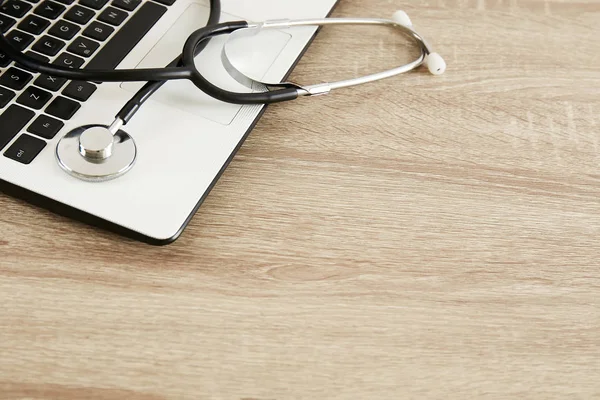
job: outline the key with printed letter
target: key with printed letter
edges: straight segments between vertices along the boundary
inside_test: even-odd
[[[38,110],[42,108],[52,97],[51,93],[38,88],[34,86],[29,86],[17,99],[17,103],[21,104],[34,109]]]
[[[57,91],[65,84],[67,80],[63,78],[59,78],[50,76],[49,75],[41,74],[34,82],[35,85],[51,91]]]
[[[98,43],[89,39],[82,37],[78,37],[68,46],[67,50],[72,53],[85,57],[90,57],[99,47]]]
[[[65,40],[69,40],[73,38],[79,31],[80,27],[72,23],[68,22],[64,20],[61,20],[54,24],[54,25],[48,32],[49,34],[60,38]]]
[[[43,54],[50,56],[54,56],[64,47],[65,43],[58,39],[46,35],[41,38],[32,46],[32,50],[36,51]]]
[[[48,27],[50,23],[46,19],[33,15],[28,15],[23,21],[19,23],[18,28],[19,29],[32,34],[36,35],[41,33]]]
[[[120,25],[129,15],[125,12],[121,10],[112,7],[108,7],[98,16],[98,20],[116,26]]]
[[[0,7],[0,11],[4,13],[13,17],[19,18],[24,16],[32,7],[32,6],[23,1],[17,0],[9,0]]]
[[[84,68],[93,69],[114,69],[129,53],[154,25],[168,9],[158,4],[149,1],[144,3],[121,28],[115,35],[96,55]]]
[[[104,41],[114,32],[114,28],[104,24],[94,21],[83,31],[83,35],[96,40],[100,41]]]
[[[67,9],[62,5],[49,0],[46,0],[37,7],[34,11],[34,13],[43,17],[50,19],[55,19]]]
[[[32,79],[32,75],[26,72],[13,67],[10,67],[0,78],[0,84],[14,90],[19,90],[23,89],[28,82]]]
[[[70,54],[66,53],[63,53],[55,59],[52,64],[59,66],[71,68],[79,68],[84,62],[84,60],[80,58]]]
[[[69,10],[65,15],[64,18],[70,21],[74,22],[78,24],[83,25],[87,24],[90,20],[95,14],[95,12],[87,8],[76,5]]]
[[[16,30],[12,30],[11,32],[5,35],[6,39],[16,48],[21,51],[25,49],[34,39],[34,37],[26,33]]]

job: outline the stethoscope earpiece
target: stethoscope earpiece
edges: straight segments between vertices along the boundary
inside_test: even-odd
[[[121,129],[122,121],[118,118],[111,126],[101,125],[88,125],[76,128],[65,135],[56,146],[56,158],[61,168],[72,176],[86,181],[99,182],[111,180],[119,177],[129,171],[136,161],[137,153],[137,147],[132,137]]]

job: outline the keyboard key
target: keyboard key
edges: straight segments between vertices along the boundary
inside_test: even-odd
[[[156,1],[165,5],[169,6],[174,4],[176,0],[156,0]]]
[[[45,35],[35,43],[32,47],[33,50],[40,53],[50,56],[54,56],[64,47],[65,43],[62,41],[49,36]]]
[[[34,121],[28,128],[27,131],[34,134],[47,139],[52,139],[60,130],[64,126],[63,122],[45,115],[39,115]]]
[[[16,48],[21,51],[28,47],[34,39],[34,37],[26,33],[16,30],[14,30],[5,35],[6,39]]]
[[[10,63],[11,61],[6,54],[0,51],[0,67],[7,67]]]
[[[47,20],[37,16],[33,15],[28,15],[23,21],[18,24],[18,29],[31,33],[35,35],[41,34],[50,24]]]
[[[19,18],[24,16],[32,7],[31,5],[19,0],[9,0],[0,7],[0,11],[4,13],[13,17]]]
[[[99,45],[98,43],[89,39],[82,37],[78,37],[68,46],[67,50],[72,53],[85,57],[89,57],[98,49]]]
[[[83,25],[87,24],[94,16],[95,12],[87,8],[76,5],[69,10],[65,15],[64,18],[70,21],[74,22],[78,24]]]
[[[45,110],[46,113],[61,119],[67,120],[71,118],[81,106],[78,102],[60,96],[55,98]]]
[[[4,33],[13,26],[16,22],[16,20],[7,16],[0,14],[0,33]]]
[[[39,61],[47,63],[49,60],[49,58],[38,54],[34,52],[30,51],[27,51],[25,54]],[[18,67],[26,70],[35,73],[35,71],[33,71],[24,66],[17,64]]]
[[[64,67],[73,68],[78,68],[84,63],[84,59],[78,57],[67,53],[63,53],[58,57],[56,58],[52,64]]]
[[[41,0],[26,0],[27,2],[32,3],[37,3]]]
[[[83,31],[83,35],[99,41],[104,41],[114,32],[114,28],[104,24],[94,21]]]
[[[120,29],[115,35],[96,55],[85,68],[94,69],[114,69],[146,34],[167,10],[167,8],[152,2],[145,2]]]
[[[115,0],[112,2],[112,6],[120,8],[127,11],[134,11],[138,6],[141,2],[141,0]]]
[[[58,37],[62,39],[69,40],[73,38],[79,31],[80,27],[72,23],[62,20],[61,20],[56,23],[53,26],[48,32],[51,35]]]
[[[4,153],[4,156],[24,164],[30,164],[33,160],[43,149],[46,145],[45,141],[23,133]]]
[[[24,71],[11,67],[0,77],[0,84],[14,90],[19,90],[23,89],[28,82],[32,79],[32,75]]]
[[[0,149],[4,148],[25,125],[34,117],[35,113],[32,111],[13,104],[6,109],[0,116]]]
[[[61,94],[83,102],[84,101],[88,100],[91,95],[96,91],[97,87],[89,82],[75,81],[70,82]]]
[[[108,7],[98,16],[98,20],[116,26],[120,25],[128,17],[128,13],[113,7]]]
[[[34,86],[29,86],[17,99],[17,103],[21,104],[34,109],[38,110],[42,108],[52,97],[51,93],[38,88]]]
[[[58,3],[52,1],[46,0],[37,7],[34,11],[35,14],[45,17],[49,19],[56,19],[64,12],[66,8],[62,5]]]
[[[100,10],[109,1],[107,0],[80,0],[80,4],[92,8],[96,10]]]
[[[65,84],[67,80],[63,78],[59,78],[50,76],[49,75],[41,74],[34,82],[35,85],[48,90],[53,91],[57,91]]]
[[[70,5],[76,0],[56,0],[59,2],[66,5]]]
[[[47,57],[39,54],[32,51],[27,51],[25,54],[39,61],[47,63],[50,59]]]
[[[5,88],[1,87],[0,88],[0,109],[3,108],[14,98],[15,94],[14,92]]]

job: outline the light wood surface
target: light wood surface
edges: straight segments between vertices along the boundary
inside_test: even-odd
[[[271,107],[179,241],[169,247],[153,248],[74,222],[0,194],[0,399],[251,399],[600,398],[600,39],[600,4],[597,0],[577,1],[505,0],[402,2],[386,0],[342,0],[334,15],[386,17],[402,6],[449,63],[447,75],[433,78],[424,71],[326,97]],[[370,28],[324,29],[295,72],[294,80],[311,82],[380,69],[410,58],[400,39]]]

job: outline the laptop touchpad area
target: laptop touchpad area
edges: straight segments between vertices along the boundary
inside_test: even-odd
[[[232,104],[224,103],[214,99],[204,93],[188,80],[169,81],[150,99],[192,114],[201,116],[205,118],[224,125],[229,125],[243,106]],[[164,67],[179,55],[187,38],[191,33],[205,25],[209,14],[209,8],[199,4],[191,4],[135,68],[149,68]],[[195,59],[198,70],[212,83],[229,91],[246,92],[251,90],[237,82],[227,73],[221,61],[221,51],[227,40],[227,34],[212,39],[208,45]],[[253,38],[252,48],[260,48],[259,57],[254,56],[249,64],[244,66],[244,72],[248,71],[249,75],[256,77],[264,77],[292,37],[287,33],[275,30],[266,30]],[[143,82],[121,83],[121,88],[133,93],[143,86]],[[244,19],[222,12],[221,21],[231,21]]]

